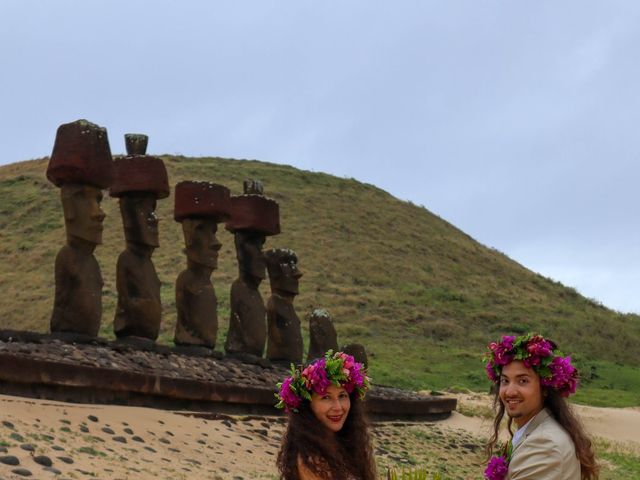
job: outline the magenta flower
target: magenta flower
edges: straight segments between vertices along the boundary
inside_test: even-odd
[[[287,377],[283,382],[280,388],[280,396],[285,405],[285,411],[288,412],[299,407],[301,403],[301,399],[295,392],[291,384],[293,380],[293,377]]]
[[[536,335],[528,342],[527,346],[527,350],[529,354],[533,357],[547,357],[552,355],[553,348],[550,342],[549,342],[539,335]]]
[[[321,359],[304,369],[301,376],[305,379],[305,383],[309,390],[315,391],[318,395],[324,395],[331,382],[327,376],[325,359]]]
[[[533,369],[541,378],[542,385],[556,390],[564,396],[567,397],[575,392],[578,384],[578,373],[576,369],[571,363],[571,357],[563,358],[553,342],[539,335],[527,334],[519,337],[509,336],[503,336],[499,342],[493,342],[488,345],[489,351],[485,357],[488,362],[485,366],[485,370],[488,377],[492,382],[496,382],[503,367],[516,359],[522,361],[525,367]]]
[[[366,375],[366,371],[363,365],[355,361],[353,357],[342,352],[335,353],[328,351],[323,358],[316,361],[309,366],[296,368],[292,365],[291,369],[292,375],[278,385],[280,391],[275,395],[278,399],[277,408],[284,408],[287,412],[292,411],[297,412],[297,408],[305,401],[310,401],[313,391],[319,395],[325,395],[330,385],[343,386],[347,392],[351,393],[357,391],[359,398],[363,398],[365,393],[369,388],[369,379]]]
[[[492,382],[496,382],[499,378],[499,377],[494,370],[492,362],[488,362],[485,367],[486,373],[488,377]]]
[[[551,373],[551,378],[543,378],[541,382],[544,386],[550,387],[559,390],[564,397],[567,397],[575,392],[577,388],[577,370],[571,363],[571,357],[569,356],[565,358],[558,356],[553,359],[549,366]]]
[[[493,456],[490,460],[484,472],[484,478],[488,480],[505,480],[508,470],[508,462],[504,456]]]
[[[516,336],[503,336],[501,341],[499,343],[493,342],[489,344],[489,348],[492,352],[493,357],[493,361],[495,365],[506,365],[510,363],[514,358],[513,352],[511,352],[513,348],[513,344],[515,340]]]

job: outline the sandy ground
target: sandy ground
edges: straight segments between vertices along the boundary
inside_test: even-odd
[[[284,424],[279,417],[224,417],[214,420],[191,417],[167,411],[133,407],[86,405],[0,396],[0,480],[23,478],[94,479],[245,479],[276,478],[275,460]],[[490,401],[486,395],[458,395],[461,413],[455,412],[449,419],[438,422],[376,424],[374,429],[376,450],[381,470],[387,466],[429,465],[435,467],[455,461],[457,478],[478,478],[482,440],[488,433],[491,421],[487,418]],[[595,436],[611,442],[622,443],[640,453],[640,413],[640,409],[611,409],[577,406],[577,410],[589,431]],[[19,472],[32,474],[26,478]]]
[[[573,409],[579,416],[588,432],[595,438],[626,445],[630,449],[640,453],[640,407],[622,408],[607,408],[573,405]],[[442,423],[454,429],[464,430],[484,437],[491,428],[492,417],[491,410],[492,400],[490,396],[482,394],[457,394],[458,402],[458,408],[462,413],[454,412],[451,417]]]

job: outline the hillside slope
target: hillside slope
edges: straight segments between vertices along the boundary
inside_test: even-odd
[[[486,388],[480,358],[486,342],[502,333],[536,330],[544,333],[572,352],[598,388],[628,390],[627,383],[640,383],[640,316],[619,314],[583,297],[574,290],[532,272],[497,251],[484,246],[424,208],[397,199],[378,188],[355,181],[263,162],[214,158],[164,157],[172,186],[183,180],[204,180],[227,185],[234,195],[241,192],[243,179],[256,177],[264,182],[266,194],[280,202],[282,235],[268,238],[265,248],[288,247],[297,251],[304,274],[296,307],[306,329],[308,313],[315,307],[325,307],[333,316],[341,343],[358,340],[372,351],[372,374],[378,382],[425,388],[453,385]],[[58,189],[45,179],[46,158],[0,167],[0,327],[46,331],[53,299],[53,266],[56,253],[64,242],[64,227]],[[170,342],[175,324],[174,280],[185,265],[181,228],[172,218],[173,196],[159,202],[161,247],[152,256],[161,281],[164,311],[161,341]],[[103,336],[111,336],[115,299],[115,261],[125,242],[117,201],[106,195],[102,205],[106,213],[104,243],[95,250],[105,281],[103,297]],[[220,349],[228,318],[228,292],[237,270],[232,236],[221,227],[219,237],[223,244],[218,270],[212,276],[220,304],[219,317],[222,330],[217,344]],[[615,382],[606,380],[617,364],[629,370]],[[628,401],[640,403],[637,391]],[[262,295],[268,296],[268,282],[264,282]]]

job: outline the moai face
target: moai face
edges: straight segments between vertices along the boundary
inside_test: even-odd
[[[218,253],[222,245],[217,238],[217,225],[216,221],[212,219],[196,218],[186,218],[182,221],[182,225],[185,241],[187,258],[191,261],[197,264],[214,269],[217,268]]]
[[[272,290],[276,290],[280,292],[296,295],[299,293],[299,280],[303,274],[298,268],[297,261],[297,256],[290,250],[271,250],[267,253],[268,257],[269,273]]]
[[[281,274],[275,280],[275,286],[276,288],[285,292],[297,295],[299,292],[299,280],[302,276],[302,274],[298,268],[297,264],[294,258],[290,258],[279,264]]]
[[[101,189],[94,186],[81,184],[75,184],[69,183],[61,186],[61,196],[64,213],[66,231],[68,238],[77,238],[88,242],[97,245],[102,243],[103,221],[106,215],[100,206],[103,196]]]
[[[156,194],[148,192],[137,192],[124,195],[120,198],[120,208],[123,220],[125,235],[127,242],[149,246],[154,248],[159,246],[158,223],[158,219],[156,213]]]
[[[265,234],[258,232],[245,232],[241,231],[235,233],[235,242],[240,272],[248,276],[261,280],[265,279],[266,261],[262,250],[265,242]]]

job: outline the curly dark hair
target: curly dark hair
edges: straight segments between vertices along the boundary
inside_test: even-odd
[[[356,393],[350,395],[351,406],[343,428],[335,434],[327,429],[315,416],[310,406],[310,402],[305,400],[296,413],[289,413],[287,427],[277,459],[277,466],[283,480],[299,480],[298,467],[298,457],[306,467],[320,478],[330,480],[346,480],[350,478],[361,480],[376,480],[376,472],[369,423],[364,412],[364,405]]]
[[[574,443],[577,457],[580,463],[582,480],[598,480],[600,468],[595,458],[592,441],[585,431],[580,421],[565,398],[555,389],[542,387],[546,394],[544,398],[544,407],[548,409],[556,421],[563,427]],[[497,382],[493,385],[494,395],[494,408],[497,412],[493,425],[493,431],[485,452],[489,460],[498,441],[500,426],[505,413],[505,407],[499,396],[499,383]],[[512,425],[513,419],[509,416],[507,425],[509,433],[513,438]]]

